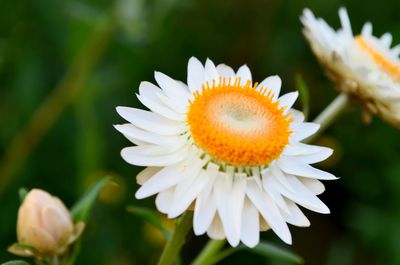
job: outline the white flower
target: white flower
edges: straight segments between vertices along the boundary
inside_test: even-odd
[[[315,17],[311,11],[307,9],[304,10],[301,20],[304,25],[304,33],[319,61],[325,68],[329,76],[336,84],[337,89],[349,94],[354,98],[362,102],[367,111],[371,113],[380,115],[383,119],[395,126],[400,128],[400,62],[399,58],[400,50],[400,45],[391,48],[392,37],[390,33],[385,33],[379,38],[372,35],[372,24],[368,22],[364,24],[360,35],[353,36],[350,22],[346,9],[340,8],[339,13],[342,28],[336,31],[329,26],[324,20]]]
[[[331,155],[332,149],[300,143],[319,129],[319,124],[304,122],[302,113],[291,108],[298,96],[298,92],[292,92],[279,97],[281,79],[277,76],[270,76],[259,84],[253,83],[249,68],[244,65],[235,73],[229,66],[221,64],[216,67],[211,60],[207,60],[204,66],[195,58],[190,58],[188,65],[187,85],[158,72],[154,74],[159,87],[148,82],[140,83],[138,98],[150,111],[118,106],[116,111],[130,123],[114,126],[137,146],[124,148],[120,154],[130,164],[148,167],[136,176],[141,187],[135,195],[139,200],[156,194],[156,204],[158,210],[173,219],[194,206],[193,228],[196,235],[207,233],[213,239],[227,239],[232,246],[237,246],[240,241],[253,248],[259,241],[259,231],[271,228],[286,244],[292,242],[287,223],[299,226],[310,226],[309,222],[297,205],[322,213],[329,213],[329,209],[316,196],[324,191],[324,186],[318,179],[330,180],[336,178],[332,174],[316,169],[309,165],[323,160]]]

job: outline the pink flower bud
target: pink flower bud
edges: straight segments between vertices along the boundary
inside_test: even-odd
[[[28,245],[34,248],[41,253],[45,255],[59,255],[63,253],[70,242],[70,239],[73,235],[74,227],[70,213],[60,199],[52,196],[48,193],[42,190],[34,189],[28,193],[19,209],[17,225],[17,236],[20,244]]]

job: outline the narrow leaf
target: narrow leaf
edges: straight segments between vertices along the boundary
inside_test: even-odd
[[[90,212],[97,198],[103,187],[109,183],[109,178],[106,177],[101,179],[91,186],[88,190],[72,208],[71,210],[71,214],[75,223],[76,224],[80,222],[86,223]],[[78,241],[74,243],[68,256],[63,259],[66,261],[62,264],[73,265],[77,257],[80,251],[81,247],[81,241],[79,238]]]
[[[23,187],[19,189],[18,192],[19,197],[20,201],[21,204],[24,201],[25,197],[29,191],[27,188]]]
[[[168,238],[170,233],[163,225],[161,222],[159,217],[157,213],[151,209],[143,207],[133,206],[135,205],[130,205],[126,207],[127,211],[135,215],[151,224],[160,230],[163,234],[165,238]]]
[[[10,261],[3,263],[1,264],[3,265],[30,265],[30,264],[24,261],[20,260],[12,260],[14,261]]]
[[[90,211],[98,195],[104,186],[109,183],[109,178],[103,178],[95,183],[94,185],[89,188],[89,189],[73,207],[72,206],[71,212],[73,219],[75,223],[79,221],[86,221],[88,217]]]
[[[269,258],[272,258],[281,260],[295,263],[296,264],[301,264],[303,263],[303,259],[301,257],[294,253],[288,250],[266,242],[260,242],[256,247],[252,248],[248,248],[247,250]]]
[[[307,85],[301,75],[297,73],[295,76],[295,78],[296,88],[298,89],[303,109],[302,110],[305,117],[305,120],[307,120],[309,113],[309,89]]]

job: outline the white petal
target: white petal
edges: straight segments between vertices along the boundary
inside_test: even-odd
[[[195,57],[191,57],[188,62],[187,79],[188,86],[191,92],[193,93],[199,90],[201,90],[202,86],[205,81],[205,76],[204,71],[205,73],[204,67],[200,61],[196,58]]]
[[[159,171],[163,168],[160,167],[147,167],[140,172],[138,174],[136,177],[137,183],[140,185],[142,185],[149,179]]]
[[[173,197],[175,189],[175,187],[171,187],[158,193],[155,201],[157,209],[162,213],[167,214],[169,211],[171,207],[173,201]]]
[[[304,118],[304,114],[300,111],[294,109],[290,109],[290,115],[294,120],[295,123],[301,123],[303,122],[305,117]]]
[[[229,196],[231,192],[232,188],[232,176],[224,173],[220,173],[217,177],[215,182],[213,191],[216,199],[217,210],[223,226],[223,229],[229,243],[233,246],[237,246],[239,242],[240,238],[240,231],[237,231],[233,222],[230,215],[229,206],[231,202],[230,200],[231,196]]]
[[[318,179],[329,180],[333,180],[337,179],[333,174],[317,169],[296,159],[292,157],[287,157],[282,155],[277,162],[279,167],[285,172],[293,175],[311,178]]]
[[[390,33],[386,33],[382,35],[380,39],[383,44],[386,48],[390,48],[392,41],[392,35]]]
[[[229,210],[233,211],[232,216],[232,220],[235,224],[237,229],[240,231],[241,223],[241,217],[243,205],[245,197],[245,195],[247,180],[246,182],[247,175],[243,173],[236,173],[233,182],[232,190],[231,195],[232,203],[229,203],[231,209]]]
[[[320,181],[315,179],[303,178],[299,178],[299,179],[313,194],[318,195],[324,192],[325,191],[325,187],[323,183]]]
[[[160,72],[155,72],[155,78],[160,87],[161,87],[167,96],[179,106],[179,108],[185,110],[190,96],[188,89],[184,84],[178,81],[173,79],[166,75]]]
[[[310,226],[310,222],[304,214],[299,208],[296,204],[291,201],[287,199],[285,199],[285,201],[290,211],[290,214],[284,213],[286,212],[282,212],[282,214],[287,223],[289,223],[296,226],[302,227],[306,227]]]
[[[234,80],[235,76],[235,74],[234,70],[230,67],[224,64],[219,64],[216,68],[218,72],[219,75],[225,78],[227,78],[231,77],[231,80]]]
[[[213,81],[217,86],[219,83],[219,75],[217,70],[213,62],[209,59],[206,60],[205,69],[205,79],[208,83],[209,86],[213,86]]]
[[[216,214],[210,226],[207,231],[208,236],[213,239],[216,240],[221,240],[225,239],[225,236],[223,228],[222,223],[218,214]]]
[[[116,109],[119,115],[123,117],[126,120],[138,127],[142,129],[146,130],[163,135],[178,135],[182,133],[185,129],[184,124],[179,122],[173,121],[169,119],[163,117],[155,113],[139,109],[126,107],[117,107]]]
[[[167,136],[161,135],[140,129],[133,125],[133,124],[127,123],[129,124],[114,125],[115,128],[120,132],[126,136],[132,138],[148,143],[160,145],[166,145],[177,144],[182,146],[182,143],[186,141],[186,140],[178,136]]]
[[[291,108],[295,102],[298,97],[299,93],[296,91],[294,92],[292,92],[285,94],[278,99],[279,103],[279,107],[284,107],[285,109],[285,113],[289,112]]]
[[[273,95],[273,99],[277,99],[279,95],[282,83],[281,78],[277,75],[273,75],[275,76],[270,76],[265,79],[259,84],[257,89],[261,89],[261,87],[267,88],[268,90],[272,91]]]
[[[178,184],[174,195],[173,206],[168,213],[168,218],[174,218],[178,216],[184,212],[190,205],[195,199],[198,195],[210,181],[213,176],[211,176],[204,170],[201,168],[205,165],[206,161],[200,159],[194,162],[190,167],[194,167],[190,173],[190,175],[185,173],[186,177],[185,180]],[[214,170],[217,171],[218,167]]]
[[[292,123],[290,127],[294,132],[291,136],[292,139],[296,141],[300,141],[307,138],[312,135],[316,133],[319,130],[320,126],[319,124],[308,122],[304,122],[302,123]]]
[[[206,232],[211,224],[213,220],[216,213],[216,205],[214,195],[212,191],[212,188],[214,184],[215,176],[206,186],[199,195],[196,200],[194,213],[193,224],[193,230],[196,235],[200,235]]]
[[[339,15],[343,31],[347,36],[353,36],[352,29],[351,30],[351,25],[348,14],[347,15],[347,10],[344,8],[340,8],[339,11]]]
[[[362,28],[361,33],[364,36],[371,36],[372,34],[372,24],[369,22],[368,22],[364,24]]]
[[[320,151],[316,153],[312,154],[308,154],[296,156],[296,158],[303,162],[304,163],[308,164],[312,164],[317,163],[323,161],[332,155],[333,151],[333,149],[325,147],[320,147]]]
[[[230,233],[225,233],[229,243],[233,246],[237,246],[240,242],[242,213],[245,195],[246,185],[246,179],[247,175],[243,173],[236,173],[234,177],[232,188],[230,192],[226,195],[227,211],[227,215],[228,219],[223,223],[225,228],[225,223],[229,221]]]
[[[163,190],[165,190],[175,185],[181,181],[185,177],[182,173],[184,170],[183,163],[177,165],[169,166],[164,168],[158,172],[140,187],[138,191],[136,192],[135,197],[138,199],[142,199],[153,195]]]
[[[280,188],[280,192],[286,197],[291,200],[304,207],[313,211],[321,213],[326,214],[330,213],[329,208],[316,196],[310,191],[294,176],[287,175],[288,180],[294,188],[296,192],[291,192],[287,190],[282,186],[277,186],[277,188]]]
[[[322,147],[314,145],[306,144],[299,142],[295,142],[297,143],[290,144],[286,146],[284,151],[283,154],[286,155],[290,156],[307,155],[314,154],[320,152]]]
[[[188,156],[188,151],[186,147],[183,148],[173,153],[169,154],[154,156],[156,155],[143,155],[137,147],[140,146],[135,146],[133,147],[128,147],[121,150],[121,155],[124,160],[128,163],[133,165],[142,166],[149,166],[160,167],[172,165],[182,161]]]
[[[294,191],[293,187],[291,186],[286,177],[286,173],[285,175],[276,163],[272,163],[269,168],[271,171],[271,173],[277,181],[278,182],[286,188],[291,191]]]
[[[267,171],[268,174],[263,174],[263,186],[264,190],[268,193],[276,205],[285,212],[289,214],[289,210],[285,202],[283,197],[281,195],[275,188],[274,181],[275,183],[275,176],[270,172],[272,171]]]
[[[392,52],[393,56],[398,57],[400,56],[400,44],[398,44],[391,49],[391,54]]]
[[[247,183],[247,188],[246,192],[248,197],[259,211],[263,217],[268,223],[271,228],[282,240],[288,244],[291,244],[292,241],[290,232],[287,225],[275,204],[274,204],[272,200],[267,193],[263,192],[257,185],[253,179],[249,179]]]
[[[161,115],[171,119],[181,121],[182,117],[186,117],[181,113],[185,112],[177,109],[176,104],[173,103],[160,88],[149,82],[145,81],[140,84],[139,88],[139,92],[138,99],[147,107],[153,111]]]
[[[259,233],[260,235],[259,228],[259,213],[252,203],[246,198],[244,202],[243,210],[242,214],[241,235],[241,240],[246,246],[251,247],[251,248],[256,246],[259,242]]]
[[[161,101],[158,97],[154,100],[150,98],[143,95],[137,95],[137,97],[141,103],[152,111],[169,119],[176,121],[184,121],[186,117],[182,114],[175,111],[171,109],[161,102]]]
[[[160,94],[164,94],[164,93],[159,87],[155,85],[150,82],[146,81],[142,81],[139,86],[139,94],[148,98],[154,101],[157,101],[158,99],[158,95]]]
[[[240,78],[240,85],[243,86],[244,86],[249,80],[251,85],[252,79],[251,72],[247,65],[242,65],[238,70],[235,76]]]
[[[252,167],[251,173],[252,172],[251,176],[253,177],[259,187],[262,188],[263,185],[262,184],[261,175],[259,167]]]
[[[270,227],[264,218],[259,214],[259,218],[260,228],[259,226],[260,231],[264,231],[263,232],[267,231],[271,229]]]

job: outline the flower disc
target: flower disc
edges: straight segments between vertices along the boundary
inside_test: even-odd
[[[219,85],[210,87],[203,86],[202,92],[196,94],[189,107],[187,118],[191,134],[195,143],[213,158],[230,164],[247,166],[268,164],[279,156],[289,141],[290,129],[289,130],[290,120],[284,112],[284,108],[279,107],[279,102],[273,100],[271,93],[266,93],[267,89],[257,89],[251,86],[249,81],[245,86],[240,86],[240,80],[233,81],[222,79]]]

